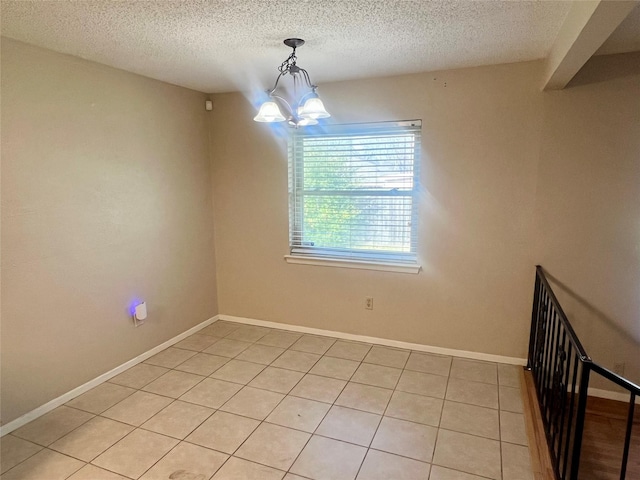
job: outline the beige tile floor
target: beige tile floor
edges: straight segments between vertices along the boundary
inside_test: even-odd
[[[127,479],[160,480],[296,480],[471,480],[475,479],[532,480],[520,389],[518,367],[447,357],[285,331],[219,321],[2,438],[1,479],[74,480],[118,480]]]

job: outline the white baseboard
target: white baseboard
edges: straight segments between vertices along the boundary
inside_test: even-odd
[[[431,353],[485,361],[523,366],[527,363],[526,359],[515,357],[510,357],[484,353],[438,347],[375,337],[366,336],[288,324],[220,314],[219,319],[240,323],[287,330],[323,336],[330,336],[346,340],[350,340],[418,351],[427,353]]]
[[[29,422],[45,414],[104,382],[121,373],[131,367],[149,358],[154,355],[202,329],[218,320],[218,314],[159,345],[113,369],[66,393],[4,425],[0,426],[0,436],[3,436],[19,428]]]
[[[590,387],[587,391],[589,396],[612,400],[620,401],[626,403],[628,403],[630,399],[630,394],[625,392],[617,392],[595,388]],[[640,405],[640,398],[636,398],[635,401],[636,404]]]
[[[136,357],[113,369],[60,396],[4,425],[0,426],[0,436],[4,436],[31,421],[45,414],[141,362],[219,320],[225,320],[239,323],[287,330],[323,336],[329,336],[343,339],[431,353],[492,362],[522,366],[526,365],[526,359],[439,347],[347,333],[281,323],[227,315],[219,314],[197,325]],[[629,398],[629,394],[593,388],[589,388],[587,393],[591,396],[627,402]],[[636,399],[636,403],[640,404],[640,399]]]

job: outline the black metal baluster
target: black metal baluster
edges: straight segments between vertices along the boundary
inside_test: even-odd
[[[590,371],[590,362],[582,361],[582,368],[578,406],[576,421],[575,437],[573,446],[571,480],[578,480],[578,475],[580,464],[581,447],[584,428],[585,417]]]
[[[537,382],[539,391],[541,391],[542,378],[544,358],[544,354],[546,345],[547,329],[546,321],[547,301],[546,288],[543,288],[541,298],[541,303],[539,313],[539,326],[538,349],[536,361],[537,361]]]
[[[540,281],[537,269],[536,270],[533,304],[531,321],[529,345],[529,349],[527,363],[527,370],[532,370],[534,363],[534,358],[536,347],[537,332],[539,308],[540,296]]]
[[[550,435],[551,431],[551,415],[550,415],[553,396],[552,397],[553,366],[555,355],[555,344],[556,338],[555,338],[558,319],[554,307],[551,310],[550,335],[550,339],[547,363],[545,371],[546,376],[545,379],[545,410],[544,414],[549,425],[548,432]]]
[[[537,325],[538,329],[536,333],[537,337],[536,341],[534,365],[535,366],[534,377],[537,391],[541,392],[541,380],[542,362],[544,351],[546,332],[546,328],[544,315],[545,303],[545,291],[543,286],[541,284],[540,306],[539,304]],[[541,401],[540,395],[538,400]]]
[[[562,384],[561,399],[560,428],[560,434],[558,438],[558,456],[557,460],[556,471],[560,473],[560,464],[563,453],[562,448],[562,442],[565,431],[565,416],[567,404],[567,397],[568,383],[570,371],[571,356],[572,346],[570,342],[567,342],[566,329],[563,334],[563,350],[567,359],[564,371],[564,380]]]
[[[546,287],[543,288],[542,303],[539,316],[540,316],[540,324],[539,337],[538,341],[540,345],[537,358],[538,366],[538,372],[537,385],[540,396],[541,394],[540,402],[543,401],[542,395],[543,393],[542,384],[544,373],[544,365],[548,335],[548,321],[549,299]]]
[[[553,447],[557,452],[556,464],[559,466],[561,450],[561,439],[564,427],[563,420],[564,406],[566,402],[566,393],[565,395],[566,383],[564,380],[566,367],[566,331],[563,326],[562,331],[562,340],[558,342],[558,356],[554,378],[554,387],[555,395],[553,421],[556,428]]]
[[[562,477],[563,479],[566,478],[567,469],[568,465],[568,461],[571,456],[571,450],[572,442],[571,432],[574,421],[574,409],[576,393],[576,389],[578,374],[578,368],[580,364],[578,353],[576,352],[573,358],[574,364],[572,379],[571,395],[569,416],[568,419],[568,426],[567,439]]]
[[[550,446],[553,447],[553,440],[555,436],[555,426],[553,422],[553,414],[555,407],[555,402],[556,398],[555,391],[555,373],[557,358],[559,321],[554,308],[554,318],[553,329],[552,346],[549,369],[549,377],[548,381],[549,383],[547,388],[549,393],[548,414],[550,441]]]
[[[541,374],[542,375],[541,382],[541,388],[543,408],[542,414],[545,418],[548,398],[547,385],[548,373],[552,336],[552,320],[553,322],[551,302],[548,299],[548,292],[544,292],[547,299],[545,311],[545,344],[544,353],[542,361]]]
[[[635,395],[632,391],[630,394],[630,400],[626,431],[625,438],[625,442],[622,461],[621,470],[620,480],[625,480],[626,476],[626,471],[628,460],[631,438],[633,425],[635,404]]]
[[[567,438],[564,450],[564,464],[562,468],[562,478],[567,478],[567,466],[569,463],[569,458],[571,455],[571,429],[573,426],[573,410],[576,400],[576,384],[578,380],[578,366],[580,363],[578,359],[578,354],[577,352],[573,354],[573,373],[571,376],[571,398],[569,406],[569,415],[567,418]]]
[[[577,480],[579,475],[582,443],[584,432],[589,383],[592,372],[602,376],[629,391],[630,395],[629,411],[620,479],[625,480],[633,429],[633,418],[636,398],[640,396],[640,386],[593,362],[587,354],[549,284],[541,267],[537,265],[527,366],[531,370],[555,475],[559,480]]]
[[[551,446],[553,447],[556,435],[557,435],[557,426],[554,421],[555,411],[557,407],[557,401],[558,397],[556,377],[557,373],[558,365],[560,361],[559,339],[561,328],[561,323],[557,312],[554,308],[554,323],[553,340],[552,359],[550,373],[550,379],[549,390],[550,394],[549,409],[549,416],[551,440]]]

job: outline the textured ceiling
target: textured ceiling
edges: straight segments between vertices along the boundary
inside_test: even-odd
[[[309,71],[315,83],[338,80],[532,60],[546,56],[572,3],[567,1],[491,1],[363,0],[242,0],[121,1],[109,0],[83,1],[1,0],[2,34],[22,41],[205,92],[217,92],[266,88],[275,78],[276,68],[291,51],[281,43],[286,37],[302,37],[308,42],[298,50],[298,64]]]

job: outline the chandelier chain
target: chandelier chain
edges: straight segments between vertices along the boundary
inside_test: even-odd
[[[270,99],[261,104],[259,112],[253,119],[259,122],[273,122],[288,121],[289,125],[297,128],[301,126],[318,125],[318,120],[330,117],[316,91],[317,86],[312,83],[307,71],[297,66],[296,47],[303,45],[305,40],[297,38],[288,38],[283,43],[293,50],[278,68],[279,73],[272,89],[265,91]],[[285,89],[281,94],[277,93],[280,80],[288,74],[292,76],[293,90]],[[286,108],[286,118],[280,110],[281,106]],[[302,89],[301,94],[297,92]]]
[[[293,47],[293,51],[289,56],[278,68],[278,69],[282,74],[289,71],[291,67],[296,65],[297,58],[295,52],[296,54],[296,49],[297,48]]]

